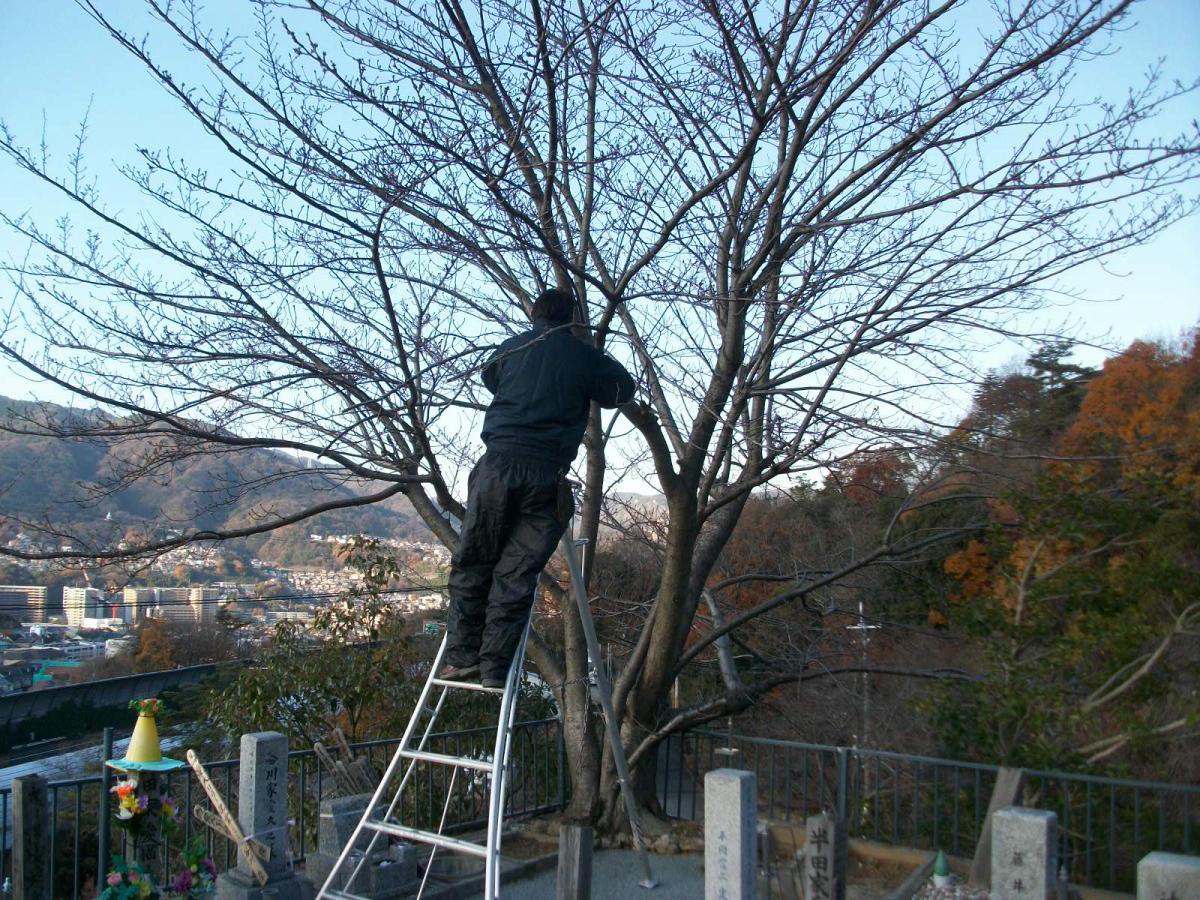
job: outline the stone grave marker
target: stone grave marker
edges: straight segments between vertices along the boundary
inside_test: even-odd
[[[705,900],[755,900],[757,885],[756,857],[757,819],[757,785],[754,773],[731,769],[717,769],[706,773],[704,789],[705,819]]]
[[[289,867],[287,831],[287,738],[276,731],[242,735],[240,742],[238,824],[244,836],[258,841],[270,848],[270,859],[259,863],[269,877],[266,885],[260,885],[254,876],[246,851],[239,849],[238,864],[217,878],[217,900],[263,900],[268,897],[283,900],[305,900],[314,896],[315,891],[310,881],[295,876]]]
[[[1159,851],[1148,854],[1139,861],[1137,868],[1137,900],[1200,900],[1200,857]]]
[[[1057,817],[1053,812],[1017,807],[1008,807],[996,811],[992,818],[991,874],[991,900],[1055,900],[1058,866],[1057,856],[1058,838]]]
[[[998,810],[1010,806],[1019,806],[1026,772],[1022,769],[1001,767],[998,772],[976,848],[969,877],[970,884],[977,887],[987,889],[991,882],[992,815]]]
[[[837,818],[826,813],[810,816],[806,821],[806,839],[804,857],[804,888],[806,900],[845,900],[846,888],[847,835]]]
[[[400,894],[403,888],[418,879],[416,848],[411,845],[390,842],[385,835],[379,837],[370,853],[365,854],[371,844],[372,834],[364,831],[356,842],[348,860],[330,886],[338,890],[347,890],[359,896],[391,896]],[[319,810],[317,851],[306,854],[305,871],[317,888],[323,886],[331,873],[342,850],[350,840],[373,794],[359,794],[322,800]],[[357,867],[358,873],[350,884],[350,878]]]

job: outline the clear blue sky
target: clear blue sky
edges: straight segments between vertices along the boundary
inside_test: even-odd
[[[135,146],[170,147],[193,162],[220,167],[219,160],[208,157],[208,142],[130,55],[118,47],[70,0],[0,0],[0,116],[27,144],[38,145],[44,116],[47,141],[57,161],[65,162],[81,119],[90,107],[87,151],[92,173],[99,178],[110,208],[132,210],[141,202],[138,194],[124,187],[114,170],[116,163],[132,158]],[[1117,348],[1138,337],[1170,337],[1200,320],[1200,222],[1193,218],[1172,228],[1149,245],[1077,271],[1066,285],[1100,303],[1074,304],[1055,310],[1046,320],[1046,327],[1067,319],[1083,320],[1090,336],[1108,335],[1108,344]],[[1121,38],[1121,50],[1090,75],[1082,89],[1119,99],[1132,79],[1159,57],[1165,57],[1168,74],[1186,81],[1200,75],[1200,0],[1149,0],[1139,7],[1135,27]],[[61,207],[45,189],[0,160],[0,202],[6,211],[28,209],[47,222]],[[65,400],[64,396],[18,378],[0,367],[0,395]],[[216,0],[204,8],[208,21],[222,20],[236,33],[247,20],[250,4]],[[155,31],[139,4],[125,0],[98,4],[113,11],[136,34]],[[1175,132],[1200,113],[1181,104],[1162,123],[1164,132]],[[995,348],[982,362],[988,366],[1002,364],[1021,353],[1015,346]],[[0,230],[0,256],[20,256],[25,246]],[[186,80],[191,60],[184,57],[169,60],[173,74]],[[0,303],[12,303],[12,289],[0,283]],[[1088,362],[1099,361],[1102,352],[1085,353]]]

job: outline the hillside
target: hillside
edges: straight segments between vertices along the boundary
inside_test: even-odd
[[[216,529],[249,525],[270,516],[285,517],[309,506],[378,489],[366,483],[344,483],[326,473],[308,470],[287,455],[256,449],[177,458],[131,484],[110,491],[115,474],[150,457],[156,444],[147,438],[128,439],[114,444],[15,433],[6,423],[19,422],[22,417],[44,422],[44,417],[95,419],[106,415],[98,410],[86,411],[0,398],[0,540],[9,540],[23,529],[19,521],[44,523],[56,531],[114,543],[127,534],[188,526]],[[420,539],[430,533],[404,498],[395,498],[385,506],[358,507],[324,513],[288,529],[295,540],[310,533],[366,533],[382,537]],[[269,542],[267,536],[247,540],[245,550],[256,552]],[[256,481],[253,491],[239,487],[249,480]]]

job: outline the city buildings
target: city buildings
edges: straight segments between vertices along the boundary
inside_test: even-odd
[[[104,595],[102,591],[96,588],[88,587],[63,587],[63,605],[67,626],[82,627],[85,619],[97,619],[101,617],[104,611]]]
[[[25,586],[5,585],[0,587],[0,613],[10,619],[20,622],[46,622],[47,589],[45,586]]]
[[[191,586],[187,587],[126,587],[123,592],[123,601],[116,616],[131,624],[136,624],[149,617],[159,618],[168,622],[192,625],[212,624],[216,622],[218,603],[222,593],[220,588],[209,586]]]

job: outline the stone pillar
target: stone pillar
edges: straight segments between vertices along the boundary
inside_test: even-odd
[[[261,862],[269,877],[287,870],[287,738],[276,731],[242,735],[240,743],[238,822],[245,836],[254,838],[271,848],[271,860]],[[239,850],[237,867],[249,872],[245,850]]]
[[[559,851],[556,890],[557,900],[590,900],[591,896],[593,845],[594,833],[591,826],[573,823],[563,822],[560,827],[559,836]]]
[[[1058,868],[1057,855],[1058,842],[1057,817],[1053,812],[1015,807],[1007,807],[996,812],[992,819],[991,875],[991,900],[1055,900]]]
[[[988,890],[991,880],[992,815],[1000,809],[1011,806],[1019,806],[1026,772],[1022,769],[1001,767],[998,772],[975,851],[969,877],[970,885]]]
[[[705,818],[705,900],[755,900],[757,884],[756,863],[757,809],[757,788],[755,774],[733,769],[717,769],[706,774],[704,788]]]
[[[238,864],[217,878],[217,900],[303,900],[315,895],[311,882],[295,876],[288,865],[287,813],[287,738],[273,731],[243,735],[240,742],[238,822],[244,837],[252,837],[271,848],[270,861],[258,860],[268,876],[268,886],[260,886],[247,862],[245,851],[239,849]]]
[[[48,861],[50,837],[50,828],[47,783],[46,779],[36,776],[23,776],[13,780],[11,801],[13,806],[12,857],[13,900],[49,900],[52,894]]]
[[[806,819],[806,833],[804,875],[805,897],[809,900],[846,900],[846,876],[848,841],[846,829],[836,817],[823,813]]]
[[[162,862],[160,853],[163,845],[163,837],[161,827],[161,805],[160,776],[155,773],[142,771],[135,773],[137,780],[137,794],[147,796],[148,805],[142,830],[135,839],[126,832],[125,845],[132,844],[132,849],[126,849],[125,856],[151,873],[157,878],[161,877],[161,868]]]
[[[1137,868],[1137,900],[1200,900],[1200,857],[1156,851],[1148,854],[1139,861]]]

